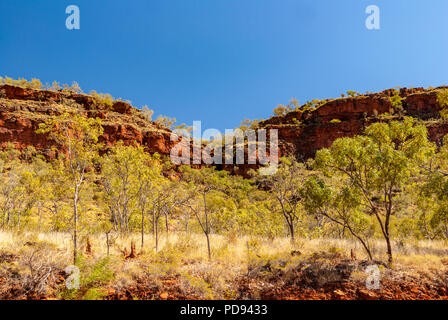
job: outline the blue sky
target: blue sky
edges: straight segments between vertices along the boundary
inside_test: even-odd
[[[44,82],[58,81],[62,83],[77,81],[85,91],[95,90],[130,100],[137,107],[147,104],[158,114],[165,114],[191,125],[193,120],[201,120],[204,128],[235,128],[245,118],[268,118],[276,104],[287,103],[293,96],[303,103],[310,99],[336,97],[348,90],[364,92],[399,86],[436,86],[448,83],[448,0],[177,0],[69,0],[46,1],[42,0],[0,0],[0,74],[12,77],[39,78]],[[365,8],[373,3],[381,9],[381,29],[372,31],[365,28]],[[65,8],[72,4],[78,5],[81,12],[81,29],[69,31],[65,26]]]

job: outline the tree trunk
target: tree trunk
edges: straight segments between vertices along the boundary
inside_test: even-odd
[[[387,245],[387,249],[388,261],[389,265],[391,265],[393,261],[392,249],[390,240],[390,236],[388,235],[387,234],[386,241]]]
[[[204,191],[203,196],[204,205],[205,223],[205,234],[207,239],[207,243],[208,255],[210,261],[211,259],[211,252],[209,234],[210,234],[210,230],[208,218],[207,204],[206,199],[206,194]]]
[[[155,249],[157,253],[158,251],[158,242],[159,238],[158,233],[158,219],[156,216],[155,225]]]
[[[21,215],[21,211],[19,208],[18,215],[18,221],[17,230],[20,231],[20,225]]]
[[[208,257],[210,261],[211,259],[211,250],[210,241],[210,237],[208,233],[206,233],[207,245],[208,253]]]
[[[387,246],[388,263],[391,265],[393,261],[392,250],[390,238],[389,228],[391,213],[392,215],[392,196],[393,195],[389,194],[389,199],[385,222],[385,233],[384,235],[386,240]]]
[[[295,240],[295,234],[294,225],[293,221],[291,221],[287,219],[286,218],[287,222],[289,228],[291,240],[291,242],[294,242]]]
[[[169,231],[168,220],[168,214],[165,213],[165,225],[167,236]]]
[[[77,204],[78,200],[78,186],[75,187],[74,201],[73,206],[74,204],[74,221],[73,240],[73,258],[74,264],[76,264],[77,258],[77,234],[78,214]]]
[[[141,248],[143,251],[144,243],[144,209],[142,209],[141,226]]]
[[[106,232],[106,238],[107,252],[107,256],[109,256],[110,250],[109,234],[109,232]]]

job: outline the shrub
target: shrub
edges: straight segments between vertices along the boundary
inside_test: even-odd
[[[142,107],[141,112],[144,118],[149,121],[152,121],[152,117],[154,114],[154,110],[151,109],[146,105]]]
[[[356,91],[352,90],[348,90],[347,93],[348,96],[350,97],[354,97],[359,95],[360,94]]]
[[[394,110],[394,111],[399,112],[403,111],[403,107],[402,102],[404,99],[399,94],[398,90],[395,90],[395,92],[393,96],[389,98],[391,104]]]
[[[94,90],[93,90],[91,91],[90,91],[89,95],[93,97],[93,98],[99,106],[100,105],[111,107],[112,106],[114,102],[114,98],[109,94],[98,93]]]
[[[111,268],[111,261],[109,256],[96,262],[92,263],[83,256],[79,256],[77,264],[80,271],[80,289],[71,289],[63,288],[60,293],[61,299],[70,299],[97,300],[101,299],[106,295],[106,291],[103,289],[110,281],[114,279],[114,274]]]
[[[443,90],[439,90],[437,98],[437,100],[439,104],[441,109],[440,114],[443,119],[447,119],[448,117],[448,89],[441,89]]]

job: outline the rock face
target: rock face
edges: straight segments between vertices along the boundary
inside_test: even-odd
[[[282,117],[274,117],[262,122],[260,127],[278,129],[280,149],[283,154],[293,155],[299,159],[306,159],[314,156],[317,150],[330,147],[335,140],[342,137],[351,137],[362,133],[366,126],[380,120],[379,115],[394,112],[390,99],[394,94],[395,90],[386,90],[379,93],[331,100],[313,111],[293,111]],[[425,90],[421,88],[414,89],[401,89],[399,93],[402,98],[403,109],[400,115],[393,116],[398,119],[405,115],[422,119],[428,128],[429,137],[432,141],[440,143],[444,135],[448,133],[448,124],[440,119],[440,107],[437,101],[437,90]],[[446,87],[440,87],[436,89],[446,89]]]
[[[123,101],[116,101],[112,104],[105,105],[92,96],[72,92],[36,90],[2,84],[0,88],[0,147],[4,147],[7,143],[13,143],[16,147],[22,149],[32,145],[50,156],[53,143],[44,135],[35,133],[40,123],[46,120],[49,116],[62,113],[65,107],[88,116],[102,118],[104,131],[101,140],[107,147],[121,140],[127,145],[136,143],[144,146],[148,152],[169,156],[171,149],[179,142],[192,148],[191,142],[182,138],[176,141],[171,141],[171,131],[153,122],[146,120],[140,111]],[[306,159],[314,156],[317,150],[328,147],[338,138],[354,136],[361,133],[370,124],[380,120],[380,115],[393,110],[390,98],[397,92],[391,89],[378,93],[330,100],[314,110],[294,111],[282,117],[274,117],[260,123],[260,128],[278,129],[279,139],[279,156],[292,155],[299,159]],[[447,88],[441,87],[436,89],[426,90],[422,88],[410,89],[402,89],[398,92],[402,98],[403,111],[394,117],[399,119],[403,114],[419,118],[427,125],[430,139],[438,143],[448,131],[448,123],[440,119],[440,107],[437,101],[437,90]],[[217,167],[246,177],[249,169],[257,168],[258,164],[228,165],[224,164]]]
[[[62,113],[65,107],[84,114],[88,117],[98,117],[102,119],[104,132],[100,139],[107,147],[121,140],[126,145],[133,144],[144,145],[149,153],[157,152],[163,155],[169,155],[172,147],[179,142],[170,140],[171,131],[145,119],[139,111],[126,102],[116,101],[110,106],[102,105],[91,96],[66,92],[58,92],[28,89],[6,85],[2,85],[0,89],[0,146],[5,147],[7,143],[13,143],[17,148],[22,149],[31,146],[50,155],[50,149],[55,144],[44,135],[35,133],[39,125],[51,116]]]

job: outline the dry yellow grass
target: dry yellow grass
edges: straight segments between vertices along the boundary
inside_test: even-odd
[[[366,256],[361,245],[356,241],[348,239],[297,239],[293,244],[288,237],[271,239],[258,237],[248,237],[230,238],[219,235],[211,235],[212,255],[214,260],[232,263],[247,261],[248,251],[255,251],[260,255],[275,255],[297,250],[306,255],[319,251],[338,251],[349,256],[351,248],[356,252],[356,256],[360,259],[365,259]],[[404,244],[400,242],[394,242],[393,247],[396,263],[419,265],[440,264],[442,259],[448,258],[448,241],[410,241]],[[0,231],[0,247],[15,250],[26,242],[39,241],[45,241],[66,252],[69,258],[72,253],[72,236],[68,233],[46,233],[24,232],[18,233]],[[188,250],[184,258],[196,261],[208,261],[205,237],[201,234],[191,234],[177,233],[159,237],[159,252],[163,252],[167,246],[189,246],[195,250]],[[110,255],[119,255],[121,250],[126,247],[129,251],[131,242],[134,240],[138,253],[141,249],[141,234],[122,235],[118,234],[111,234]],[[89,236],[95,256],[105,256],[107,251],[106,238],[104,234]],[[380,239],[370,240],[375,259],[381,260],[385,258],[385,243]],[[147,254],[155,252],[154,241],[151,234],[146,234],[143,252]],[[80,241],[81,250],[85,249],[86,235]]]
[[[155,253],[153,235],[146,235],[143,253],[141,249],[141,234],[111,235],[110,255],[106,267],[113,275],[113,280],[102,281],[101,286],[118,290],[135,286],[136,282],[143,278],[152,286],[164,290],[163,278],[176,277],[180,290],[188,294],[193,294],[203,298],[231,298],[234,294],[232,286],[238,277],[246,275],[255,262],[263,265],[263,261],[287,257],[291,259],[291,252],[299,252],[300,260],[319,252],[339,253],[349,258],[351,249],[355,252],[357,258],[361,260],[366,258],[362,248],[356,241],[343,239],[298,239],[293,243],[287,238],[270,239],[253,237],[230,238],[218,235],[211,235],[212,259],[208,259],[205,237],[201,234],[191,234],[175,233],[168,237],[162,236],[159,242],[159,251]],[[24,275],[30,275],[32,266],[28,263],[36,251],[35,243],[44,243],[46,248],[33,258],[32,265],[39,267],[51,266],[60,270],[72,264],[72,239],[69,233],[23,233],[0,232],[0,254],[5,252],[14,254],[20,257],[15,270]],[[405,244],[401,242],[394,243],[395,263],[393,269],[399,270],[400,275],[412,277],[437,277],[439,271],[446,269],[444,264],[448,259],[448,250],[445,241],[412,241]],[[88,274],[107,257],[106,235],[89,235],[93,253],[87,256],[86,249],[87,237],[80,238],[80,253],[86,257],[82,268],[86,268],[85,278],[92,277]],[[375,258],[386,262],[384,242],[378,239],[371,242]],[[131,242],[135,242],[138,255],[137,259],[124,259],[122,252],[125,247],[130,250]],[[365,281],[366,276],[363,272],[355,271],[352,275],[353,281]],[[93,293],[84,293],[76,298],[99,298],[103,296],[96,291]],[[0,272],[3,265],[0,261]]]

